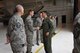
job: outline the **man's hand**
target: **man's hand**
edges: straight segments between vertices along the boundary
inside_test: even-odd
[[[7,42],[4,44],[9,44],[10,42],[10,38],[8,37],[6,38]]]
[[[49,34],[49,32],[47,32],[46,35],[47,37]]]
[[[41,27],[36,27],[37,30],[41,29],[39,28]]]

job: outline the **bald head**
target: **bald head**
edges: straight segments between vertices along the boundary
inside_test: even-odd
[[[18,15],[23,15],[24,14],[24,10],[23,6],[19,4],[20,5],[17,5],[15,9],[16,11],[16,13],[20,14]]]

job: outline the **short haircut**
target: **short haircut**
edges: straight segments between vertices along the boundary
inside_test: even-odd
[[[47,11],[41,11],[45,13],[46,13],[47,17],[48,16],[52,15]]]
[[[29,9],[28,14],[30,14],[30,12],[35,11],[33,9]]]
[[[44,11],[39,12],[42,13]]]
[[[23,7],[23,6],[19,4],[17,5],[16,6],[14,10],[14,13],[19,12],[17,11],[21,8],[18,7]]]
[[[46,15],[49,13],[46,11],[41,11],[47,14]]]

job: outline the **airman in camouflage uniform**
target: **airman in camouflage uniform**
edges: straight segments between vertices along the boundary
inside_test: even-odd
[[[56,31],[56,18],[52,16],[51,15],[50,19],[52,22],[54,28],[53,31],[54,36],[56,34],[55,29]]]
[[[21,5],[17,5],[15,9],[15,13],[11,18],[9,21],[9,23],[7,31],[7,37],[9,37],[10,44],[12,49],[13,53],[26,53],[25,49],[26,45],[26,38],[25,29],[24,25],[23,20],[21,17],[22,14],[23,16],[24,11],[23,7]]]
[[[29,10],[28,14],[29,12],[29,14],[25,21],[26,34],[27,38],[26,37],[27,45],[27,52],[25,53],[31,53],[33,42],[33,23],[32,16],[34,15],[34,11],[33,10]]]
[[[35,44],[39,45],[40,42],[39,41],[43,42],[43,40],[42,29],[39,28],[42,26],[43,19],[44,19],[42,15],[42,12],[40,12],[40,14],[38,18],[36,19],[36,23],[37,27],[36,25],[37,31],[36,29],[37,35],[36,39],[37,43]],[[40,29],[40,30],[39,31],[39,29]]]
[[[79,12],[74,21],[74,27],[73,31],[74,37],[74,48],[73,53],[80,53],[80,12]]]

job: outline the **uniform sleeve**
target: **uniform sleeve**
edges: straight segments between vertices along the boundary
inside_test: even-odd
[[[47,21],[45,20],[42,25],[41,28],[42,29],[46,32],[49,32],[49,25]]]
[[[9,37],[10,37],[9,32],[9,27],[8,25],[7,30],[6,36]]]
[[[74,20],[73,26],[74,25],[77,23],[78,19],[77,15],[75,19]]]
[[[78,20],[80,17],[80,13],[78,13],[78,14],[74,20],[73,26],[74,25],[76,25],[78,21]]]
[[[11,24],[12,20],[10,19],[8,24],[6,36],[10,37],[11,27],[12,25]]]
[[[24,23],[22,19],[15,21],[14,25],[16,26],[13,27],[15,31],[18,30],[22,31],[26,28],[24,28]]]
[[[48,22],[46,22],[44,26],[46,28],[46,32],[49,32],[50,31]]]
[[[48,21],[49,31],[50,33],[54,28],[52,23],[49,19]]]
[[[16,21],[15,28],[16,29],[17,29],[21,28],[22,24],[23,23],[17,22]]]
[[[25,27],[28,27],[28,31],[29,29],[32,33],[33,31],[33,26],[32,22],[28,19],[26,19],[25,23]]]
[[[40,27],[41,26],[41,22],[39,18],[37,18],[37,26]]]

